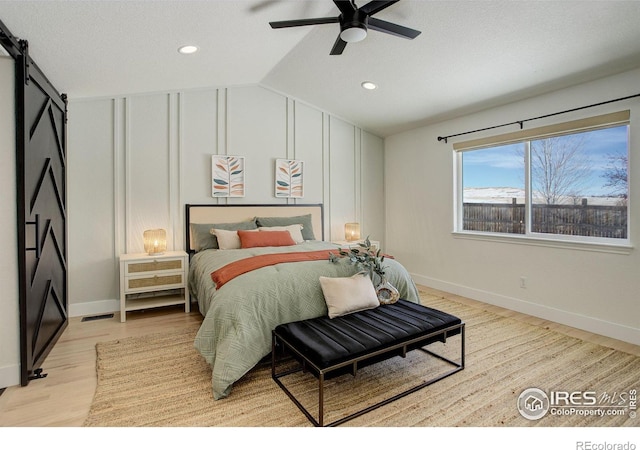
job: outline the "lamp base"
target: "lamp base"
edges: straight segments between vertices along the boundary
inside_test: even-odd
[[[162,255],[165,253],[163,252],[149,252],[148,255],[151,256],[157,256]]]

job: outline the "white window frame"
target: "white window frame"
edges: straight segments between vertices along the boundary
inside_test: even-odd
[[[452,235],[457,238],[483,240],[553,247],[629,254],[633,248],[630,238],[631,234],[631,194],[627,199],[627,239],[564,235],[532,232],[531,221],[532,195],[531,189],[530,144],[532,140],[626,125],[629,134],[629,110],[548,126],[454,144],[453,149],[454,211]],[[518,234],[463,230],[463,179],[462,154],[466,151],[479,150],[519,142],[525,142],[525,174],[525,234]],[[629,163],[630,136],[627,135],[627,155]],[[627,170],[627,185],[631,186],[631,171]]]

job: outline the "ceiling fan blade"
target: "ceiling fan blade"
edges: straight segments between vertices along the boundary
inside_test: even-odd
[[[320,18],[302,19],[282,21],[277,21],[269,22],[270,26],[275,29],[280,28],[294,27],[311,25],[326,24],[335,23],[339,23],[339,17],[328,17],[326,18]]]
[[[413,39],[422,33],[420,31],[416,30],[399,25],[389,22],[381,20],[376,18],[370,17],[368,21],[368,28],[370,29],[400,37],[409,39]]]
[[[349,0],[334,0],[334,2],[342,14],[348,15],[352,13],[356,10],[356,8],[353,2]]]
[[[343,41],[339,34],[330,53],[330,55],[341,55],[343,52],[347,44],[347,41]]]
[[[359,8],[361,11],[370,16],[398,2],[399,0],[375,0],[370,2]]]

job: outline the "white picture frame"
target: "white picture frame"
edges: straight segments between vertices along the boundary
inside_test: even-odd
[[[274,190],[276,198],[303,198],[304,194],[304,162],[300,160],[282,159],[276,159],[275,172],[275,183]]]
[[[245,197],[245,164],[244,157],[240,156],[232,156],[212,155],[212,169],[211,173],[212,187],[212,197],[216,198],[225,197]]]

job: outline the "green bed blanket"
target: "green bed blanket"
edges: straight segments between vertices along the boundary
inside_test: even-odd
[[[204,318],[195,340],[194,346],[212,367],[212,383],[214,399],[220,399],[228,396],[234,383],[271,352],[272,330],[280,324],[327,315],[327,309],[319,282],[319,276],[338,277],[351,276],[360,270],[345,259],[333,264],[329,260],[282,263],[261,268],[237,277],[217,289],[211,278],[211,273],[231,262],[257,255],[298,251],[313,251],[325,249],[338,249],[336,244],[320,241],[308,241],[295,246],[254,248],[231,250],[205,250],[194,255],[190,263],[189,286],[190,292],[198,301],[199,309]],[[385,258],[386,278],[399,290],[402,298],[418,303],[419,299],[417,288],[405,268],[394,259]]]

